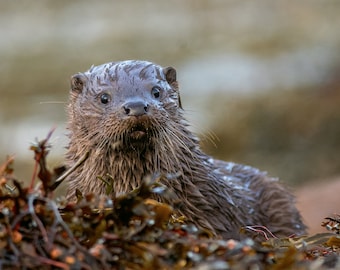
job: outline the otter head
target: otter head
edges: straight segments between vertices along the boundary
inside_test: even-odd
[[[159,133],[164,133],[171,121],[177,122],[181,117],[181,105],[175,69],[171,67],[165,68],[146,61],[123,61],[109,63],[93,67],[84,73],[75,74],[71,80],[71,91],[69,109],[70,124],[69,128],[73,134],[84,146],[96,147],[100,146],[115,151],[141,150],[151,146],[156,142]]]

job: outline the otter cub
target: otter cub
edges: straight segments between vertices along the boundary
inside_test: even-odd
[[[202,152],[199,146],[199,140],[188,128],[188,124],[183,116],[175,68],[165,68],[147,61],[121,61],[91,67],[88,71],[74,75],[71,80],[70,101],[68,107],[70,141],[66,157],[68,165],[72,166],[88,151],[90,156],[68,177],[69,186],[67,195],[69,199],[74,199],[76,188],[85,193],[105,194],[107,187],[99,175],[112,182],[113,191],[115,195],[127,192],[139,186],[144,177],[156,174],[176,176],[163,183],[175,192],[181,202],[181,206],[177,211],[185,216],[192,222],[224,238],[239,238],[239,231],[242,226],[264,225],[273,233],[279,236],[299,235],[305,233],[305,226],[298,211],[294,205],[294,197],[275,179],[269,177],[264,173],[252,167],[216,160]],[[110,174],[112,178],[106,178]]]

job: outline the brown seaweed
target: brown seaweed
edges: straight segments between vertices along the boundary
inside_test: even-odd
[[[30,148],[34,151],[36,168],[28,188],[13,177],[13,157],[9,157],[0,167],[0,269],[184,269],[332,269],[340,266],[339,215],[327,217],[323,225],[331,232],[312,236],[283,238],[274,237],[265,227],[249,227],[243,229],[257,232],[263,239],[263,243],[247,238],[243,241],[215,239],[209,233],[186,222],[185,217],[177,216],[173,210],[174,206],[156,201],[153,195],[167,197],[173,195],[158,181],[164,176],[154,175],[144,180],[142,185],[131,192],[118,197],[100,196],[78,193],[78,202],[69,202],[64,198],[53,199],[53,193],[60,181],[60,175],[64,173],[65,169],[48,170],[46,158],[50,148],[48,141],[52,132],[45,139],[37,142]],[[37,175],[39,182],[35,184]]]

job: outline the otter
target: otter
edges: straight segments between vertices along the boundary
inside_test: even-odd
[[[264,172],[249,166],[217,160],[206,154],[200,149],[198,137],[189,130],[189,125],[184,116],[175,69],[171,67],[164,68],[149,61],[128,60],[117,62],[112,62],[92,67],[84,73],[78,73],[71,78],[70,98],[68,108],[68,127],[70,140],[66,156],[67,165],[73,167],[85,153],[89,153],[87,159],[68,176],[67,198],[74,201],[76,188],[84,193],[106,194],[108,186],[103,179],[110,182],[114,196],[131,191],[139,186],[145,177],[156,174],[174,176],[162,181],[166,186],[174,192],[181,203],[176,211],[198,226],[213,233],[216,237],[240,239],[240,229],[245,226],[265,226],[269,231],[277,236],[301,235],[305,233],[306,228],[298,211],[295,206],[294,197],[276,178],[271,178]]]

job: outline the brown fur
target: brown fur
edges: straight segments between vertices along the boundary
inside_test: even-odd
[[[269,177],[263,172],[248,166],[215,160],[201,151],[197,137],[191,133],[183,116],[175,70],[171,68],[163,68],[147,61],[123,61],[93,67],[87,72],[73,76],[68,109],[69,119],[70,142],[67,154],[68,165],[72,166],[88,151],[90,156],[69,177],[68,198],[73,199],[76,188],[85,193],[90,192],[101,194],[106,193],[107,187],[99,176],[111,182],[115,195],[127,192],[139,186],[143,178],[149,175],[159,174],[175,176],[164,182],[177,195],[182,204],[177,210],[195,224],[210,230],[215,234],[227,238],[233,237],[239,238],[239,228],[246,226],[263,225],[276,235],[286,236],[305,233],[305,227],[294,205],[294,197],[275,179]],[[136,112],[126,108],[141,103],[145,104],[145,108],[138,107]],[[159,86],[160,96],[154,95],[153,86]],[[101,99],[108,97],[108,104],[103,104]],[[103,93],[108,94],[104,98]]]

